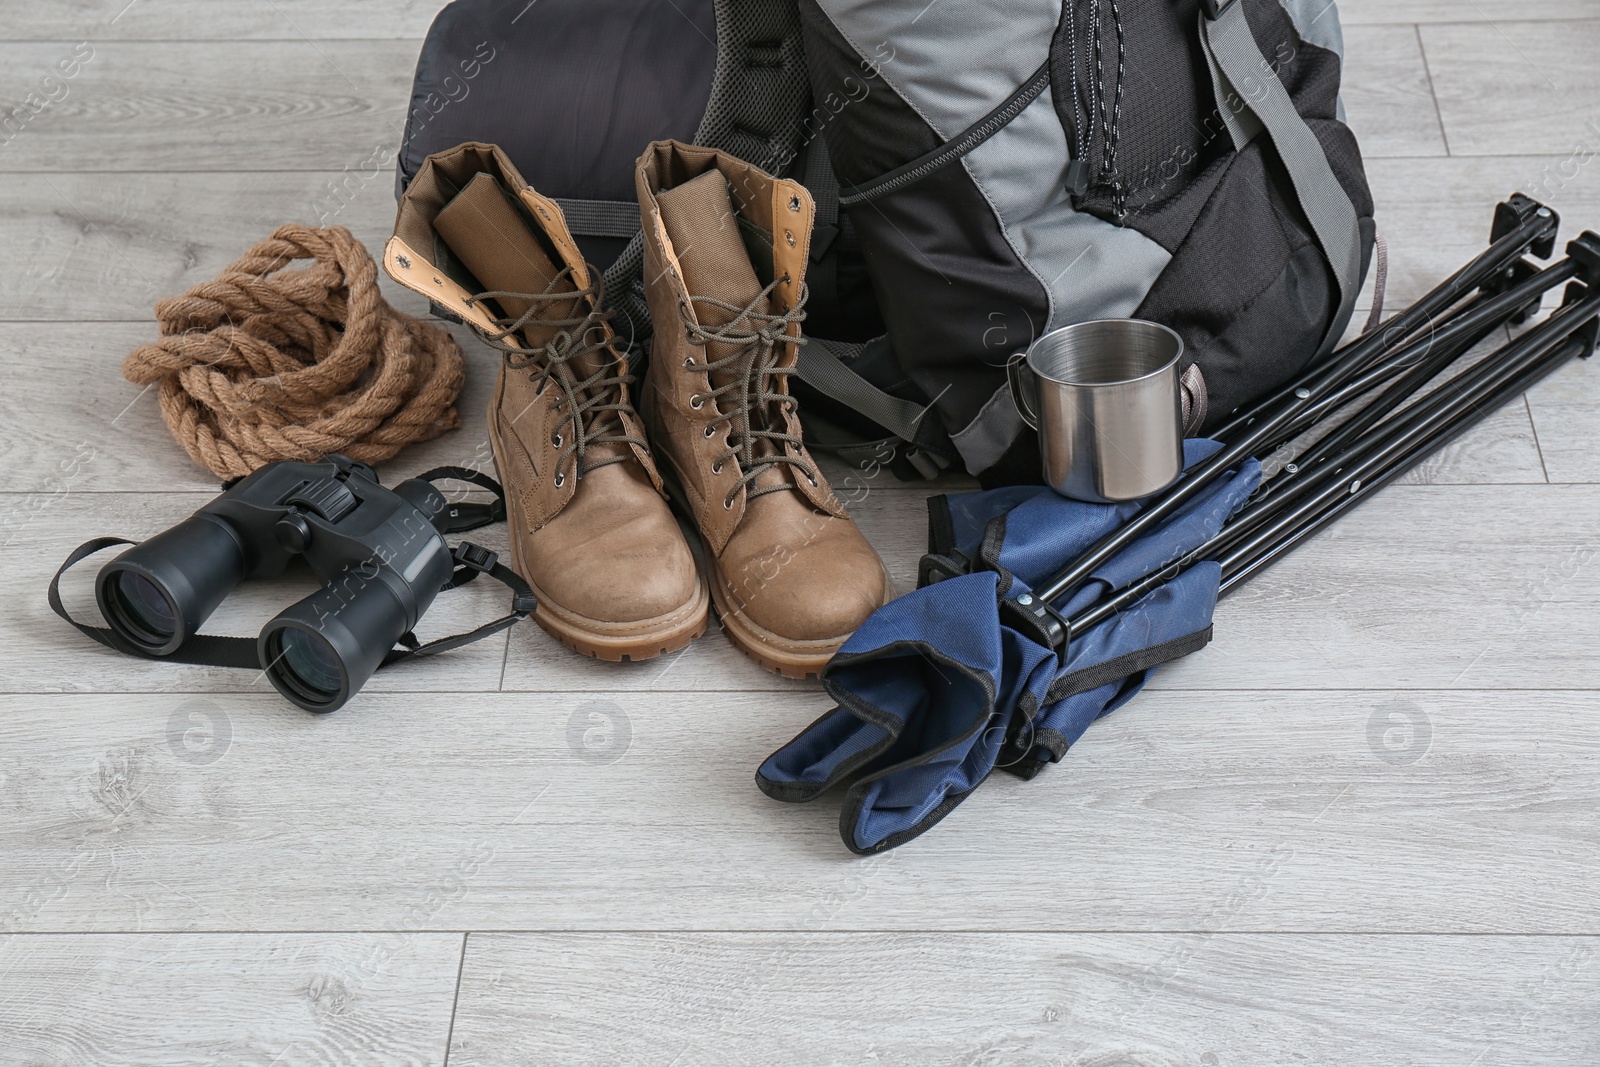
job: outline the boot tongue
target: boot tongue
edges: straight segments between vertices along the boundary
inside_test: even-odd
[[[489,291],[545,294],[562,269],[545,250],[532,229],[534,225],[518,208],[493,174],[479,172],[435,217],[433,227],[454,257]],[[561,328],[544,324],[549,321],[573,318],[581,313],[578,299],[537,302],[504,295],[495,299],[506,316],[517,319],[535,307],[535,315],[519,331],[524,347],[538,348],[556,337]],[[597,351],[570,365],[575,377],[588,377],[610,358],[604,351]],[[577,292],[570,276],[559,285],[558,292]]]
[[[714,168],[692,180],[657,195],[663,223],[674,249],[690,296],[712,298],[742,309],[760,296],[764,288],[750,262],[749,255],[739,235],[737,219],[725,177]],[[721,361],[742,350],[743,359],[712,373],[712,385],[717,388],[747,379],[754,347],[709,341],[706,346],[710,361]],[[701,326],[749,330],[753,326],[743,317],[702,301],[693,303],[693,313]],[[770,313],[769,301],[764,301],[753,310],[761,314]]]
[[[456,259],[471,272],[485,290],[539,294],[547,292],[563,268],[550,257],[532,228],[537,225],[521,212],[493,174],[481,171],[434,217],[434,229]],[[533,307],[535,315],[518,331],[523,347],[534,349],[549,343],[564,329],[577,333],[580,327],[546,325],[550,321],[573,318],[586,312],[588,305],[577,298],[537,302],[508,296],[494,298],[506,315],[518,319]],[[575,381],[587,379],[603,367],[613,367],[617,359],[609,348],[600,348],[567,361],[568,372]],[[615,442],[588,446],[584,462],[625,454],[629,446]],[[598,424],[605,433],[618,432],[616,413],[602,413],[584,419],[591,429]],[[569,274],[555,291],[577,292]],[[600,337],[593,332],[575,338],[576,346]],[[605,332],[604,324],[594,324],[589,330]]]
[[[741,309],[758,299],[764,290],[738,232],[737,218],[725,177],[715,168],[692,180],[657,194],[662,220],[677,257],[687,291],[691,296],[712,298]],[[741,358],[710,374],[714,388],[749,382],[758,346],[707,341],[707,357],[715,363],[738,353]],[[755,329],[747,317],[701,301],[692,304],[696,319],[703,327],[731,327],[742,332]],[[782,464],[773,464],[759,474],[753,482],[759,487],[789,483]],[[758,459],[775,451],[770,441],[757,440],[754,453]],[[770,299],[758,302],[752,311],[763,315],[771,313]],[[736,425],[736,433],[747,433],[748,426]],[[759,421],[765,413],[750,412]]]

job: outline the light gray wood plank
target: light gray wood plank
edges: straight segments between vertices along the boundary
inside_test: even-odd
[[[1364,158],[1386,157],[1443,156],[1447,153],[1417,35],[1411,26],[1353,26],[1345,35],[1345,58],[1341,91],[1350,125],[1358,137]]]
[[[462,935],[395,932],[370,934],[286,934],[15,936],[0,939],[0,1034],[0,1064],[113,1065],[292,1064],[442,1065],[462,944]]]
[[[185,40],[273,39],[302,44],[304,40],[402,38],[421,39],[443,4],[440,0],[344,0],[336,6],[311,0],[276,0],[264,5],[221,3],[204,0],[60,0],[49,4],[28,4],[18,0],[8,0],[0,7],[12,40]],[[517,7],[510,7],[507,18],[516,15]]]
[[[0,171],[164,171],[274,169],[289,170],[335,170],[358,165],[377,150],[398,145],[407,112],[418,41],[233,42],[102,42],[89,44],[93,52],[59,88],[47,80],[65,73],[59,65],[75,47],[64,43],[0,44],[0,99],[26,101],[30,92],[48,103],[21,122],[14,121],[0,155]]]
[[[141,540],[177,524],[210,498],[208,493],[81,493],[67,491],[0,497],[0,516],[4,516],[4,569],[0,583],[12,606],[0,620],[0,644],[8,650],[0,669],[0,692],[172,691],[275,692],[258,672],[186,665],[122,656],[92,642],[55,616],[45,600],[46,585],[71,550],[92,537],[110,534]],[[372,690],[466,692],[498,689],[507,638],[503,633],[442,656],[385,669],[368,684]],[[255,636],[269,619],[318,587],[309,572],[295,572],[281,579],[245,583],[212,615],[203,632]],[[440,595],[418,629],[423,640],[469,630],[508,612],[511,593],[497,583],[481,580]],[[113,548],[80,564],[62,583],[63,602],[78,618],[97,625],[101,620],[94,598],[94,580],[99,567],[117,555]],[[469,539],[497,551],[506,550],[504,525],[474,531]]]
[[[986,934],[947,936],[786,933],[646,936],[475,935],[469,946],[450,1058],[459,1067],[555,1062],[570,1064],[870,1063],[884,1067],[956,1064],[1072,1065],[1260,1063],[1438,1065],[1556,1065],[1585,1061],[1597,1048],[1589,1017],[1600,1000],[1600,946],[1592,939],[1305,937],[1195,933],[1097,936]]]
[[[1390,487],[1229,597],[1217,610],[1216,639],[1208,650],[1164,670],[1154,684],[1179,689],[1446,688],[1593,687],[1600,683],[1600,670],[1592,653],[1593,605],[1600,596],[1600,569],[1579,564],[1600,542],[1600,492],[1589,486],[1435,486]]]
[[[1564,368],[1528,393],[1528,401],[1537,435],[1539,448],[1550,480],[1557,483],[1600,482],[1600,404],[1600,367],[1591,359]]]
[[[765,799],[750,781],[759,762],[828,707],[814,692],[735,694],[690,692],[364,696],[333,716],[311,716],[263,694],[56,695],[8,699],[0,730],[0,913],[12,931],[217,930],[1205,930],[1567,932],[1597,934],[1600,786],[1591,692],[1148,692],[1095,726],[1061,763],[1027,784],[1000,773],[926,838],[871,861],[851,858],[838,839],[838,797],[795,807]]]
[[[13,252],[9,266],[0,275],[0,320],[151,320],[154,302],[211,279],[286,222],[346,227],[376,256],[392,231],[395,210],[393,174],[386,171],[370,179],[337,170],[276,173],[19,174],[6,177],[6,196],[0,200],[0,241]],[[390,282],[380,271],[380,285],[392,304],[414,314],[426,313],[426,301]],[[357,142],[345,147],[354,169],[370,147]]]
[[[1544,483],[1546,479],[1531,420],[1525,403],[1519,396],[1487,415],[1482,423],[1421,461],[1396,484],[1429,484]],[[1510,341],[1510,331],[1502,328],[1418,391],[1418,398],[1430,395],[1493,354]]]
[[[123,379],[120,366],[128,353],[160,336],[155,323],[114,322],[67,325],[52,323],[0,324],[0,360],[14,372],[9,387],[0,394],[0,492],[37,493],[126,491],[145,492],[186,491],[216,493],[219,479],[190,458],[172,437],[162,418],[156,387],[145,389]],[[467,362],[466,383],[456,405],[462,426],[433,440],[411,445],[377,468],[387,484],[439,465],[467,466],[493,473],[493,460],[487,447],[485,410],[495,384],[501,357],[461,326],[434,322],[457,339]]]
[[[1600,149],[1600,120],[1596,120],[1594,102],[1600,95],[1600,76],[1591,59],[1600,44],[1600,22],[1591,6],[1587,20],[1558,23],[1496,21],[1422,26],[1421,35],[1451,152],[1455,155],[1580,154],[1591,160]]]
[[[1488,5],[1477,3],[1463,3],[1459,0],[1338,0],[1338,9],[1344,25],[1435,23],[1498,24],[1514,21],[1557,21],[1592,18],[1595,11],[1591,0],[1520,0],[1514,5]]]
[[[1580,167],[1565,156],[1501,158],[1400,160],[1368,160],[1368,172],[1377,206],[1377,225],[1389,242],[1390,267],[1388,307],[1393,311],[1407,306],[1487,247],[1495,204],[1519,190],[1555,208],[1564,218],[1557,251],[1584,229],[1600,227],[1600,160]],[[1549,297],[1547,303],[1553,305],[1559,297]],[[1600,136],[1593,143],[1600,149]]]

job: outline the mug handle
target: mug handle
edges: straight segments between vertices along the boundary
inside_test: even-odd
[[[1038,380],[1026,363],[1026,352],[1013,355],[1007,363],[1006,370],[1010,391],[1015,405],[1023,421],[1032,429],[1039,430],[1038,404],[1036,400],[1038,389]]]

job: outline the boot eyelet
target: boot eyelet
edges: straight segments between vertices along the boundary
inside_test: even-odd
[[[725,497],[723,504],[724,510],[731,511],[733,504],[733,500],[732,496]]]
[[[708,439],[712,438],[716,432],[716,428],[712,425],[707,425],[704,431],[704,436]]]
[[[699,410],[703,407],[704,399],[702,395],[697,393],[692,395],[689,401],[689,406],[695,410]]]
[[[796,244],[796,239],[792,231],[786,230],[784,235],[787,243],[790,247],[794,247]]]
[[[801,207],[801,202],[798,195],[792,195],[788,203],[789,210],[792,212],[798,212]]]
[[[553,480],[553,483],[556,488],[560,488],[564,486],[566,479],[564,472],[557,472]]]
[[[551,443],[553,447],[560,448],[563,444],[563,436],[558,432],[554,432],[551,437]]]
[[[686,357],[683,364],[685,368],[693,369],[695,366],[694,357],[690,356]]]
[[[724,464],[720,461],[711,466],[711,472],[714,476],[721,474]]]

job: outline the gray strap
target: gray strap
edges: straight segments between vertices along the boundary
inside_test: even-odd
[[[637,202],[561,199],[555,200],[565,217],[567,227],[572,234],[580,236],[630,238],[639,233],[641,228],[640,210]]]
[[[1264,129],[1259,119],[1248,109],[1246,100],[1229,81],[1209,48],[1203,48],[1218,108],[1236,152],[1241,150]],[[1238,101],[1240,111],[1234,111],[1233,101]]]
[[[865,416],[906,441],[916,441],[918,424],[928,411],[926,407],[892,395],[874,386],[844,363],[839,354],[858,352],[863,346],[811,338],[800,348],[797,370],[801,380],[831,398]]]
[[[1290,177],[1298,201],[1333,272],[1340,294],[1340,309],[1323,347],[1324,352],[1340,339],[1336,336],[1348,321],[1361,283],[1361,237],[1354,204],[1336,177],[1322,147],[1265,58],[1248,25],[1242,0],[1231,0],[1214,19],[1201,14],[1201,37],[1211,62],[1234,90],[1241,84],[1257,86],[1256,99],[1234,93],[1249,109],[1271,140]],[[1225,119],[1231,112],[1225,94],[1218,102]],[[1249,131],[1248,125],[1241,123],[1235,138]]]

